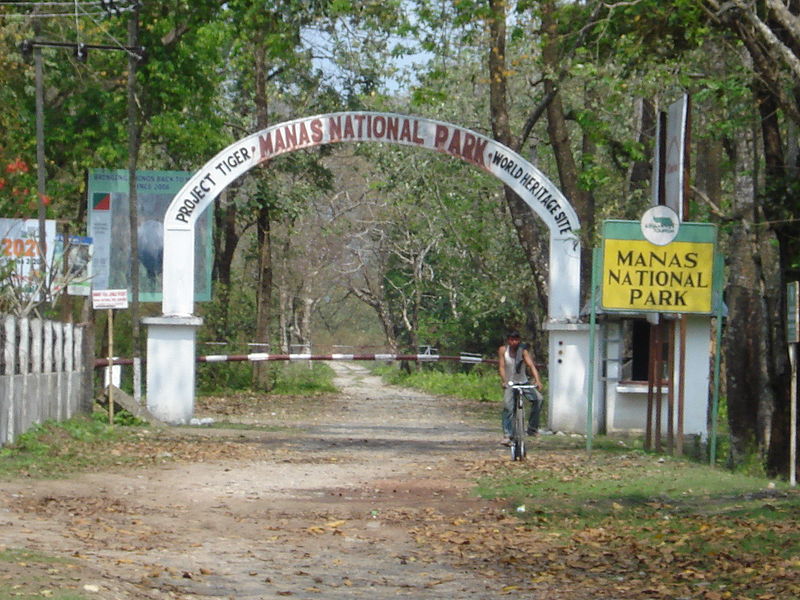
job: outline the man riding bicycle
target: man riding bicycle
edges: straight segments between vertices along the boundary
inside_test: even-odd
[[[502,444],[507,446],[511,445],[511,425],[513,406],[513,391],[509,383],[525,384],[529,379],[526,369],[532,375],[535,386],[539,392],[543,389],[538,371],[533,361],[532,353],[528,349],[527,344],[521,344],[521,337],[519,331],[511,331],[506,338],[506,343],[498,348],[498,366],[501,383],[504,393],[504,406],[502,412],[502,425],[505,438]],[[541,395],[536,393],[536,397],[527,396],[532,404],[528,426],[528,435],[534,435],[538,433],[541,404]]]

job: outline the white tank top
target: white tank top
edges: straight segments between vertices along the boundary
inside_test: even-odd
[[[510,381],[517,383],[524,383],[528,381],[525,365],[521,365],[518,373],[517,366],[521,363],[523,363],[523,357],[524,351],[521,344],[517,348],[516,357],[512,357],[509,351],[509,346],[506,345],[504,354],[505,362],[505,372]]]

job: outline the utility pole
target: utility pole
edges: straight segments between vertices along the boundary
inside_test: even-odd
[[[129,39],[132,26],[134,43],[127,47],[116,45],[90,44],[40,40],[39,36],[41,31],[39,19],[35,19],[34,26],[35,39],[25,39],[20,46],[22,54],[27,57],[33,57],[35,73],[35,124],[36,146],[38,209],[37,213],[39,236],[38,245],[41,261],[41,277],[46,281],[47,274],[46,255],[46,177],[44,119],[44,68],[41,48],[53,48],[72,49],[77,59],[83,62],[87,60],[88,50],[121,51],[127,52],[129,57],[129,87],[134,86],[132,92],[129,88],[129,117],[133,113],[135,119],[135,70],[137,63],[144,58],[145,50],[138,46],[139,5],[130,6],[133,25],[129,25]],[[104,0],[103,6],[111,14],[120,14],[121,8],[115,6],[113,1]],[[138,156],[138,127],[134,129],[136,153]],[[49,286],[45,286],[45,301],[49,301]],[[134,347],[138,349],[138,341],[134,338]],[[136,162],[134,158],[133,167],[135,175]],[[135,229],[131,236],[135,243]],[[138,332],[138,318],[134,320]],[[135,202],[135,186],[132,199]],[[131,216],[136,217],[135,209]],[[138,295],[138,284],[135,291]]]
[[[139,147],[139,127],[136,100],[136,74],[138,62],[140,57],[129,53],[128,58],[127,98],[128,128],[129,215],[130,242],[131,252],[130,272],[131,294],[132,347],[134,379],[134,399],[141,404],[141,359],[140,336],[140,310],[139,297],[140,287],[138,249],[138,218],[137,171]],[[138,47],[139,39],[139,9],[138,4],[133,7],[128,22],[128,47]]]
[[[37,190],[38,246],[42,281],[47,281],[46,277],[48,277],[46,259],[47,252],[46,231],[46,208],[45,204],[46,178],[44,127],[44,82],[42,48],[35,44],[33,51],[35,74],[35,120],[37,179]],[[44,301],[49,302],[49,286],[45,285],[41,292]],[[34,28],[34,32],[38,38],[40,31],[39,23],[37,18]]]

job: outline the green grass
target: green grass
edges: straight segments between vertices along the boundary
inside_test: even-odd
[[[515,515],[521,524],[514,536],[516,544],[527,543],[545,559],[536,566],[537,573],[555,581],[563,578],[588,590],[606,589],[610,597],[667,599],[680,597],[721,600],[779,600],[800,596],[800,491],[785,484],[670,457],[661,457],[636,450],[604,449],[587,454],[584,450],[564,448],[564,440],[538,440],[525,462],[495,464],[479,482],[477,493],[505,504],[507,513]],[[562,556],[569,556],[579,569],[565,572]]]
[[[319,395],[338,392],[333,383],[335,372],[327,364],[312,361],[310,369],[307,363],[289,363],[277,372],[274,385],[270,393],[285,395]]]
[[[334,371],[328,365],[312,360],[310,369],[307,362],[267,363],[268,375],[271,385],[270,393],[292,395],[317,395],[337,392],[333,384]],[[202,395],[213,396],[251,391],[253,382],[253,362],[234,362],[232,363],[200,363],[197,374],[197,392]]]
[[[36,551],[4,548],[0,550],[0,600],[36,600],[40,599],[61,600],[86,600],[87,596],[77,591],[68,591],[59,589],[63,584],[69,571],[77,565],[71,560],[47,555]]]
[[[338,391],[333,384],[335,373],[327,364],[313,361],[310,369],[307,362],[298,363],[292,362],[284,364],[269,363],[269,376],[271,380],[270,394],[279,395],[322,395]],[[198,379],[197,395],[210,396],[232,395],[252,390],[252,363],[233,363],[220,365],[213,363],[203,366]],[[234,372],[235,376],[227,376]]]
[[[426,392],[471,400],[486,401],[499,401],[502,397],[502,392],[496,372],[492,370],[482,370],[474,369],[469,372],[449,372],[424,366],[419,369],[407,373],[395,365],[377,367],[374,371],[382,376],[388,383],[421,390]]]
[[[64,558],[50,556],[37,551],[17,549],[8,549],[0,550],[0,563],[39,563],[51,565],[62,564],[72,564],[72,561]]]
[[[723,553],[731,535],[724,532],[735,532],[737,552],[767,553],[785,559],[800,556],[800,538],[796,536],[800,505],[800,493],[784,484],[669,457],[661,457],[637,451],[620,452],[596,451],[582,458],[580,451],[552,454],[541,448],[532,450],[528,463],[500,469],[497,473],[479,480],[477,492],[481,497],[506,500],[510,509],[524,505],[533,509],[520,514],[528,523],[553,529],[563,535],[572,536],[578,531],[601,528],[618,532],[649,544],[662,544],[665,536],[676,539],[686,535],[691,536],[694,542],[680,547],[677,552]],[[723,533],[715,537],[697,534],[710,528]],[[743,532],[750,534],[740,540],[738,534]],[[789,522],[793,527],[774,527]]]
[[[0,479],[20,476],[51,477],[55,478],[91,468],[124,461],[124,457],[104,455],[102,451],[108,444],[129,438],[137,428],[129,427],[111,427],[105,421],[108,415],[103,412],[97,412],[90,416],[80,416],[58,423],[50,421],[36,426],[18,437],[14,443],[0,449]]]
[[[613,464],[613,460],[603,460],[606,466],[613,465],[613,473],[606,473],[599,468],[574,470],[568,469],[562,472],[544,472],[534,474],[535,486],[526,478],[511,477],[494,483],[495,490],[500,496],[521,495],[541,501],[558,497],[577,504],[608,499],[630,503],[643,502],[653,498],[700,498],[720,494],[739,494],[763,488],[766,483],[763,479],[717,470],[713,470],[701,465],[665,458],[663,463],[651,455],[641,455],[641,460],[631,460],[626,457],[620,464]]]

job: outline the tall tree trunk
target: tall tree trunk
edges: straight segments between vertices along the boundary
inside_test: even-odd
[[[488,61],[490,80],[490,116],[493,135],[496,140],[519,152],[518,143],[510,129],[507,101],[507,71],[505,59],[506,35],[506,0],[490,0],[491,15],[489,20],[490,40],[490,49]],[[520,245],[530,268],[540,306],[546,311],[549,293],[547,275],[549,264],[549,236],[543,225],[538,222],[532,210],[511,188],[504,186],[504,195]]]
[[[302,306],[300,312],[299,323],[298,325],[300,342],[304,347],[306,352],[311,352],[312,315],[316,302],[310,295],[307,290],[303,290],[303,296],[301,299]]]
[[[761,121],[761,134],[764,147],[766,202],[760,207],[774,236],[764,241],[761,255],[755,253],[764,269],[763,288],[757,288],[765,305],[765,325],[754,330],[759,335],[763,335],[766,378],[761,389],[764,401],[770,403],[771,423],[761,423],[768,428],[759,440],[761,450],[766,452],[766,464],[770,473],[785,473],[788,465],[788,360],[784,328],[785,276],[793,272],[792,260],[800,250],[795,228],[790,221],[799,209],[797,196],[789,193],[790,188],[781,138],[778,107],[795,123],[800,123],[800,103],[796,94],[786,92],[786,67],[794,71],[797,66],[798,49],[785,28],[797,11],[796,1],[788,11],[779,3],[770,3],[769,19],[765,22],[757,12],[764,7],[759,3],[736,3],[736,10],[724,10],[728,6],[715,0],[706,0],[719,24],[732,30],[742,42],[746,50],[742,62],[755,73],[753,87]],[[773,244],[777,240],[777,255]],[[746,429],[747,424],[737,423]]]
[[[548,137],[552,146],[557,166],[562,191],[572,204],[580,221],[583,248],[590,248],[594,229],[594,203],[591,194],[579,187],[578,168],[572,150],[561,94],[558,88],[559,83],[555,77],[548,77],[544,82],[545,96],[553,96],[546,109]],[[559,72],[561,57],[559,53],[557,25],[555,14],[556,8],[554,0],[544,0],[541,4],[541,12],[543,36],[542,59],[546,72],[554,74]],[[588,294],[591,274],[590,265],[591,253],[587,251],[582,253],[581,266],[581,287],[584,296]]]
[[[279,326],[280,348],[282,353],[289,353],[292,339],[291,329],[292,319],[293,294],[290,288],[288,280],[288,258],[291,248],[291,235],[287,232],[283,241],[282,248],[282,258],[280,262],[278,281],[279,299]]]
[[[214,234],[214,242],[215,246],[213,272],[213,279],[220,284],[218,288],[219,304],[223,313],[218,325],[217,337],[222,336],[228,337],[228,327],[232,265],[234,254],[239,241],[239,235],[236,228],[237,206],[232,202],[225,202],[226,198],[233,193],[230,189],[224,192],[221,201],[214,212],[215,225]]]
[[[650,156],[646,149],[652,149],[655,130],[655,124],[656,112],[653,100],[648,98],[641,98],[636,100],[637,141],[645,148],[645,157]],[[652,168],[650,159],[645,159],[633,161],[628,175],[626,195],[629,196],[638,190],[649,189],[651,182]]]
[[[350,289],[355,296],[373,309],[377,315],[385,336],[390,352],[396,353],[398,348],[397,335],[397,328],[392,317],[391,311],[384,297],[374,294],[368,287],[368,281],[366,288],[359,288],[351,285]]]
[[[257,218],[258,268],[256,322],[255,342],[262,344],[262,351],[269,351],[270,335],[272,280],[273,275],[271,249],[271,219],[269,203],[267,197],[262,197]],[[266,50],[264,46],[263,32],[257,38],[255,46],[255,102],[257,131],[267,127],[269,121],[268,114]],[[255,362],[254,367],[254,383],[257,387],[267,390],[271,387],[268,362]]]
[[[764,148],[765,168],[765,190],[763,206],[764,217],[772,224],[767,230],[770,234],[768,243],[777,238],[779,251],[776,255],[774,243],[765,244],[765,252],[769,254],[763,260],[765,275],[764,297],[767,307],[770,324],[766,332],[769,336],[767,340],[769,376],[769,388],[763,399],[770,403],[768,407],[771,421],[763,425],[770,429],[763,434],[767,440],[767,468],[770,473],[784,473],[788,472],[790,401],[790,369],[785,327],[785,274],[790,272],[795,255],[791,250],[792,245],[797,243],[796,227],[786,222],[791,215],[785,208],[789,203],[789,188],[794,182],[788,181],[777,99],[759,83],[756,87],[756,96],[761,118],[761,131]]]
[[[769,426],[771,419],[772,394],[769,361],[769,312],[765,299],[765,280],[762,268],[762,253],[766,244],[759,239],[760,229],[756,224],[757,215],[756,204],[757,185],[754,176],[756,133],[752,132],[736,136],[734,161],[736,176],[734,195],[735,209],[738,216],[730,236],[728,255],[729,259],[728,280],[726,300],[729,311],[723,344],[725,353],[729,427],[731,432],[731,450],[730,461],[732,465],[740,464],[749,452],[759,451],[763,457],[768,446]]]
[[[261,351],[269,352],[271,308],[271,297],[273,273],[271,258],[271,229],[270,210],[268,206],[264,204],[259,209],[257,223],[258,265],[256,331],[256,342],[262,344]],[[271,387],[268,362],[256,362],[254,368],[255,386],[268,391]]]

